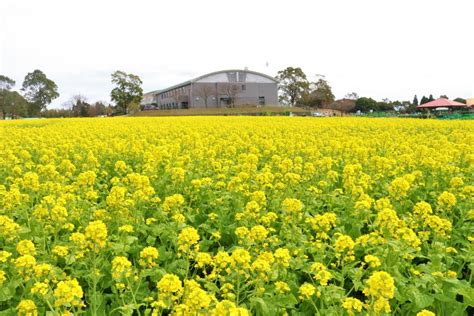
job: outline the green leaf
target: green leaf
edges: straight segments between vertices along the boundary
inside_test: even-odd
[[[285,306],[291,307],[297,304],[298,302],[298,301],[294,295],[290,293],[291,294],[287,295],[275,297],[277,304],[279,304]]]
[[[270,315],[274,315],[276,311],[274,307],[274,306],[267,304],[265,300],[261,298],[256,297],[256,298],[250,298],[251,304],[255,310],[255,314],[258,316],[262,315],[263,316]]]

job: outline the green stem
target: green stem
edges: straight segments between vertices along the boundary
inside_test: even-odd
[[[132,287],[132,283],[131,283],[129,278],[127,278],[127,282],[130,287],[131,291],[129,292],[131,293],[133,302],[137,312],[139,316],[141,316],[141,313],[140,313],[138,304],[136,298],[136,292],[138,291],[139,285],[138,283],[138,287],[135,292]]]
[[[91,298],[92,300],[91,305],[92,311],[92,315],[97,315],[96,296],[97,291],[96,270],[96,256],[94,251],[93,258],[93,268],[92,275],[93,289]]]
[[[237,305],[240,305],[240,274],[237,270],[238,276],[237,281],[237,285],[236,298]]]
[[[319,309],[318,309],[316,305],[312,299],[310,299],[311,304],[312,304],[316,311],[316,314],[319,315],[320,315]]]

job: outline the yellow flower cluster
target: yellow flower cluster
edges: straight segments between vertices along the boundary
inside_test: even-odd
[[[292,198],[286,198],[282,203],[282,209],[287,212],[291,213],[295,213],[300,212],[303,208],[303,204],[300,200]]]
[[[132,264],[126,257],[122,256],[116,256],[112,261],[112,277],[116,280],[118,280],[130,277]]]
[[[356,298],[349,297],[344,299],[342,306],[348,313],[350,316],[354,315],[354,311],[359,312],[361,312],[363,307],[363,303],[359,300]]]
[[[393,277],[388,273],[383,271],[373,272],[367,281],[367,285],[363,292],[367,296],[371,299],[371,308],[377,313],[383,312],[388,313],[391,311],[390,305],[388,300],[394,297],[395,291],[395,283]]]
[[[18,243],[16,248],[18,253],[21,255],[28,255],[35,256],[36,254],[36,249],[34,243],[29,240],[23,240]]]
[[[355,243],[351,237],[347,235],[339,234],[336,241],[335,240],[334,248],[336,252],[336,257],[341,260],[347,262],[351,262],[355,260],[354,251],[354,249]]]
[[[300,299],[310,299],[317,291],[315,287],[311,284],[309,283],[305,283],[301,285],[299,289],[299,295]]]
[[[2,285],[6,280],[6,273],[4,271],[0,270],[0,285]]]
[[[83,296],[83,292],[82,288],[79,283],[75,278],[71,280],[60,281],[56,286],[54,290],[55,306],[58,307],[62,307],[66,308],[70,306],[79,307],[83,306],[82,298]]]
[[[337,217],[335,213],[329,212],[330,213],[319,214],[306,220],[306,222],[310,224],[312,227],[317,233],[316,237],[319,239],[323,239],[324,240],[330,238],[327,234],[330,230],[336,226],[336,223]]]
[[[105,248],[108,233],[106,225],[100,220],[96,220],[98,221],[93,221],[88,224],[85,230],[85,235],[86,239],[90,241],[90,247],[96,251],[97,251],[101,248]]]
[[[159,254],[158,250],[155,247],[149,246],[147,247],[146,247],[140,252],[140,256],[139,263],[142,267],[147,268],[151,268],[157,265],[155,261],[159,258]]]
[[[327,270],[326,266],[318,262],[311,264],[310,270],[313,275],[314,273],[314,279],[318,281],[323,286],[327,286],[328,282],[332,277],[331,273]]]
[[[198,251],[199,249],[198,242],[200,238],[200,237],[196,229],[192,227],[185,227],[180,233],[178,237],[178,251],[184,253],[188,253],[194,250]]]
[[[461,311],[464,306],[453,293],[470,293],[470,277],[465,265],[474,244],[472,232],[474,192],[472,181],[474,161],[474,124],[470,121],[449,121],[406,119],[374,119],[354,117],[316,119],[301,117],[179,117],[157,118],[122,117],[124,118],[0,121],[0,261],[1,313],[25,315],[50,314],[58,315],[111,313],[165,315],[227,315],[350,314],[449,314],[451,308]],[[421,300],[411,300],[410,294],[418,292]]]
[[[439,206],[444,209],[450,209],[454,206],[455,206],[457,201],[455,195],[449,192],[444,191],[440,196],[439,196],[437,201]]]
[[[19,304],[18,304],[16,308],[19,316],[37,316],[38,314],[37,307],[33,300],[25,299],[27,300],[21,300]]]
[[[174,300],[176,300],[180,298],[183,293],[183,290],[182,283],[179,278],[179,277],[173,274],[165,274],[157,284],[157,287],[159,291],[160,296],[162,296],[165,298],[170,298]]]

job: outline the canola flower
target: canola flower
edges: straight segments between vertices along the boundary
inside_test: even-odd
[[[36,254],[36,249],[34,243],[29,240],[23,240],[19,242],[16,247],[17,252],[21,255],[30,255],[35,256]]]
[[[178,276],[177,276],[173,274],[165,274],[157,284],[157,287],[160,294],[166,298],[170,297],[174,300],[176,300],[180,298],[183,293],[183,290],[182,283]]]
[[[130,277],[130,276],[132,272],[131,270],[132,264],[126,257],[122,256],[116,256],[112,261],[112,276],[115,280],[119,280],[121,279]]]
[[[155,266],[156,266],[156,260],[157,260],[159,256],[159,252],[158,251],[155,247],[149,246],[147,247],[146,247],[140,252],[140,256],[139,263],[142,267],[147,268],[151,268]]]
[[[379,271],[371,274],[371,275],[367,281],[367,285],[363,292],[368,297],[372,300],[372,307],[375,312],[378,313],[382,311],[386,313],[390,312],[391,308],[388,300],[394,297],[395,291],[395,283],[393,277],[388,273],[384,271]]]
[[[178,251],[185,253],[192,251],[195,247],[197,251],[198,249],[197,244],[200,238],[198,232],[195,228],[191,227],[188,227],[183,229],[180,233],[178,237]]]
[[[5,282],[7,278],[6,279],[6,275],[5,271],[0,270],[0,285],[1,285]]]
[[[20,301],[16,308],[18,315],[25,316],[37,316],[38,314],[37,307],[33,300],[27,299]]]
[[[106,225],[100,220],[96,220],[98,221],[93,221],[88,224],[85,230],[85,236],[90,242],[90,247],[96,251],[97,251],[101,248],[105,247],[106,242],[108,233]]]
[[[33,294],[37,294],[43,296],[47,295],[49,291],[49,286],[47,283],[41,282],[36,282],[31,289],[31,293]]]
[[[56,286],[54,290],[54,295],[55,301],[54,303],[56,307],[60,307],[67,308],[71,306],[74,307],[81,307],[83,304],[82,299],[83,295],[83,291],[76,278],[70,280],[60,281]]]
[[[472,272],[465,266],[473,247],[474,191],[474,124],[470,121],[446,121],[401,119],[262,117],[202,117],[136,118],[121,118],[20,121],[0,121],[0,285],[3,289],[0,313],[25,315],[60,314],[110,314],[117,313],[163,315],[265,315],[364,314],[448,315],[454,310],[467,313],[467,294],[462,299],[456,293],[471,293]]]
[[[342,306],[347,312],[350,315],[354,315],[354,311],[357,312],[361,312],[363,307],[363,302],[356,298],[350,297],[348,297],[344,299]]]

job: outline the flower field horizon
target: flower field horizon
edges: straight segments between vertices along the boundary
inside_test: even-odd
[[[0,122],[0,315],[255,315],[467,315],[474,312],[473,272],[474,268],[474,122],[401,119],[279,117],[124,117],[114,118],[29,120]]]

